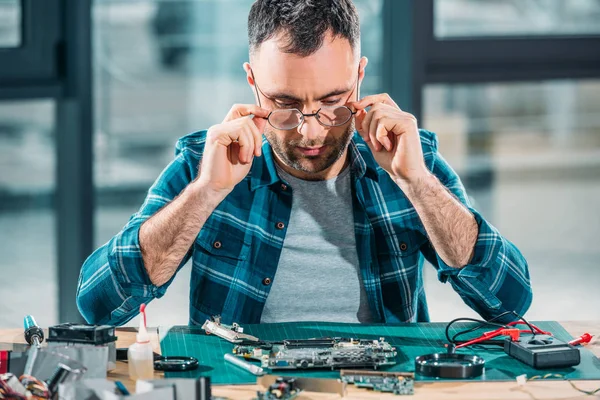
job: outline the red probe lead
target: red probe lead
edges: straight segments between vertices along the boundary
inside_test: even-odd
[[[553,336],[552,333],[543,330],[532,324],[528,324],[522,321],[516,321],[506,324],[509,326],[526,325],[533,330],[521,330],[517,328],[500,328],[493,331],[486,332],[481,336],[477,338],[461,343],[455,346],[455,349],[465,347],[481,342],[486,341],[494,337],[501,336],[510,336],[512,341],[517,341],[522,333],[539,334]],[[590,337],[586,343],[591,339],[591,335]]]
[[[574,339],[567,343],[574,346],[577,345],[583,345],[588,343],[591,341],[592,337],[593,336],[588,333],[585,333],[579,337]]]

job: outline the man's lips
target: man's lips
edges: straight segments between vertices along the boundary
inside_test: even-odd
[[[325,151],[327,146],[324,145],[324,146],[308,148],[302,147],[296,147],[303,155],[310,156],[317,156],[323,154]]]

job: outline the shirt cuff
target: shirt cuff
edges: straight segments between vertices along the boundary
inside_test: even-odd
[[[474,252],[471,260],[468,264],[461,268],[454,268],[446,264],[443,259],[436,254],[438,265],[438,279],[445,284],[449,278],[461,288],[463,292],[469,292],[481,300],[490,308],[497,308],[501,306],[501,302],[491,290],[492,285],[492,281],[497,274],[497,259],[500,251],[503,245],[503,239],[497,229],[489,223],[475,210],[469,207],[468,208],[475,218],[478,228],[478,236],[474,248]]]
[[[122,290],[128,296],[142,298],[159,298],[164,295],[168,286],[167,284],[159,287],[152,283],[144,265],[139,240],[139,234],[141,223],[130,223],[123,230],[110,241],[108,247],[110,250],[108,258],[111,270]]]

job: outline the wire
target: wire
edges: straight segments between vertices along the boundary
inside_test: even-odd
[[[515,322],[522,321],[529,328],[532,335],[534,336],[542,331],[528,322],[525,318],[513,311],[506,311],[487,321],[470,318],[458,318],[451,321],[447,324],[445,332],[446,338],[451,344],[455,345],[458,341],[458,337],[462,336],[480,329],[486,326],[493,326],[497,328],[503,328],[507,329],[513,327],[509,324],[502,324],[494,322],[508,315],[516,316],[516,320],[510,324],[515,324]],[[465,321],[478,323],[478,325],[468,329],[457,332],[451,339],[449,332],[451,326],[455,323]],[[493,343],[497,345],[501,343]]]
[[[590,391],[582,389],[576,386],[571,380],[567,379],[564,375],[551,373],[550,373],[543,375],[539,375],[533,376],[527,379],[527,381],[537,380],[551,378],[560,378],[565,380],[576,390],[587,395],[594,395],[599,392],[600,392],[600,388],[598,388],[594,390],[590,390]]]
[[[449,322],[446,326],[445,332],[446,338],[450,343],[455,344],[455,339],[459,336],[472,332],[481,328],[485,326],[494,326],[500,328],[506,328],[506,326],[501,324],[495,323],[491,321],[487,321],[470,318],[462,317],[464,318],[457,318]],[[460,331],[451,338],[449,334],[450,327],[457,322],[461,322],[464,321],[479,323],[479,325],[464,331]]]
[[[30,375],[22,375],[18,378],[22,382],[20,383],[36,397],[34,398],[45,399],[50,398],[50,394],[46,383]]]

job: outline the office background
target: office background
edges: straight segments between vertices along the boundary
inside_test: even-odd
[[[80,319],[74,302],[79,268],[85,257],[119,231],[143,200],[146,190],[172,157],[176,138],[219,122],[233,103],[253,102],[241,65],[247,58],[246,18],[252,0],[0,0],[0,285],[0,327],[19,327],[25,314],[33,314],[42,326]],[[422,127],[438,133],[443,154],[460,174],[478,209],[522,250],[529,261],[535,299],[528,315],[530,319],[599,319],[600,244],[600,0],[354,0],[362,19],[362,51],[370,60],[361,94],[388,92],[405,109],[418,116]],[[150,325],[188,323],[189,265],[181,271],[165,296],[148,307]],[[473,315],[448,285],[438,283],[434,269],[426,264],[425,283],[433,321]]]

